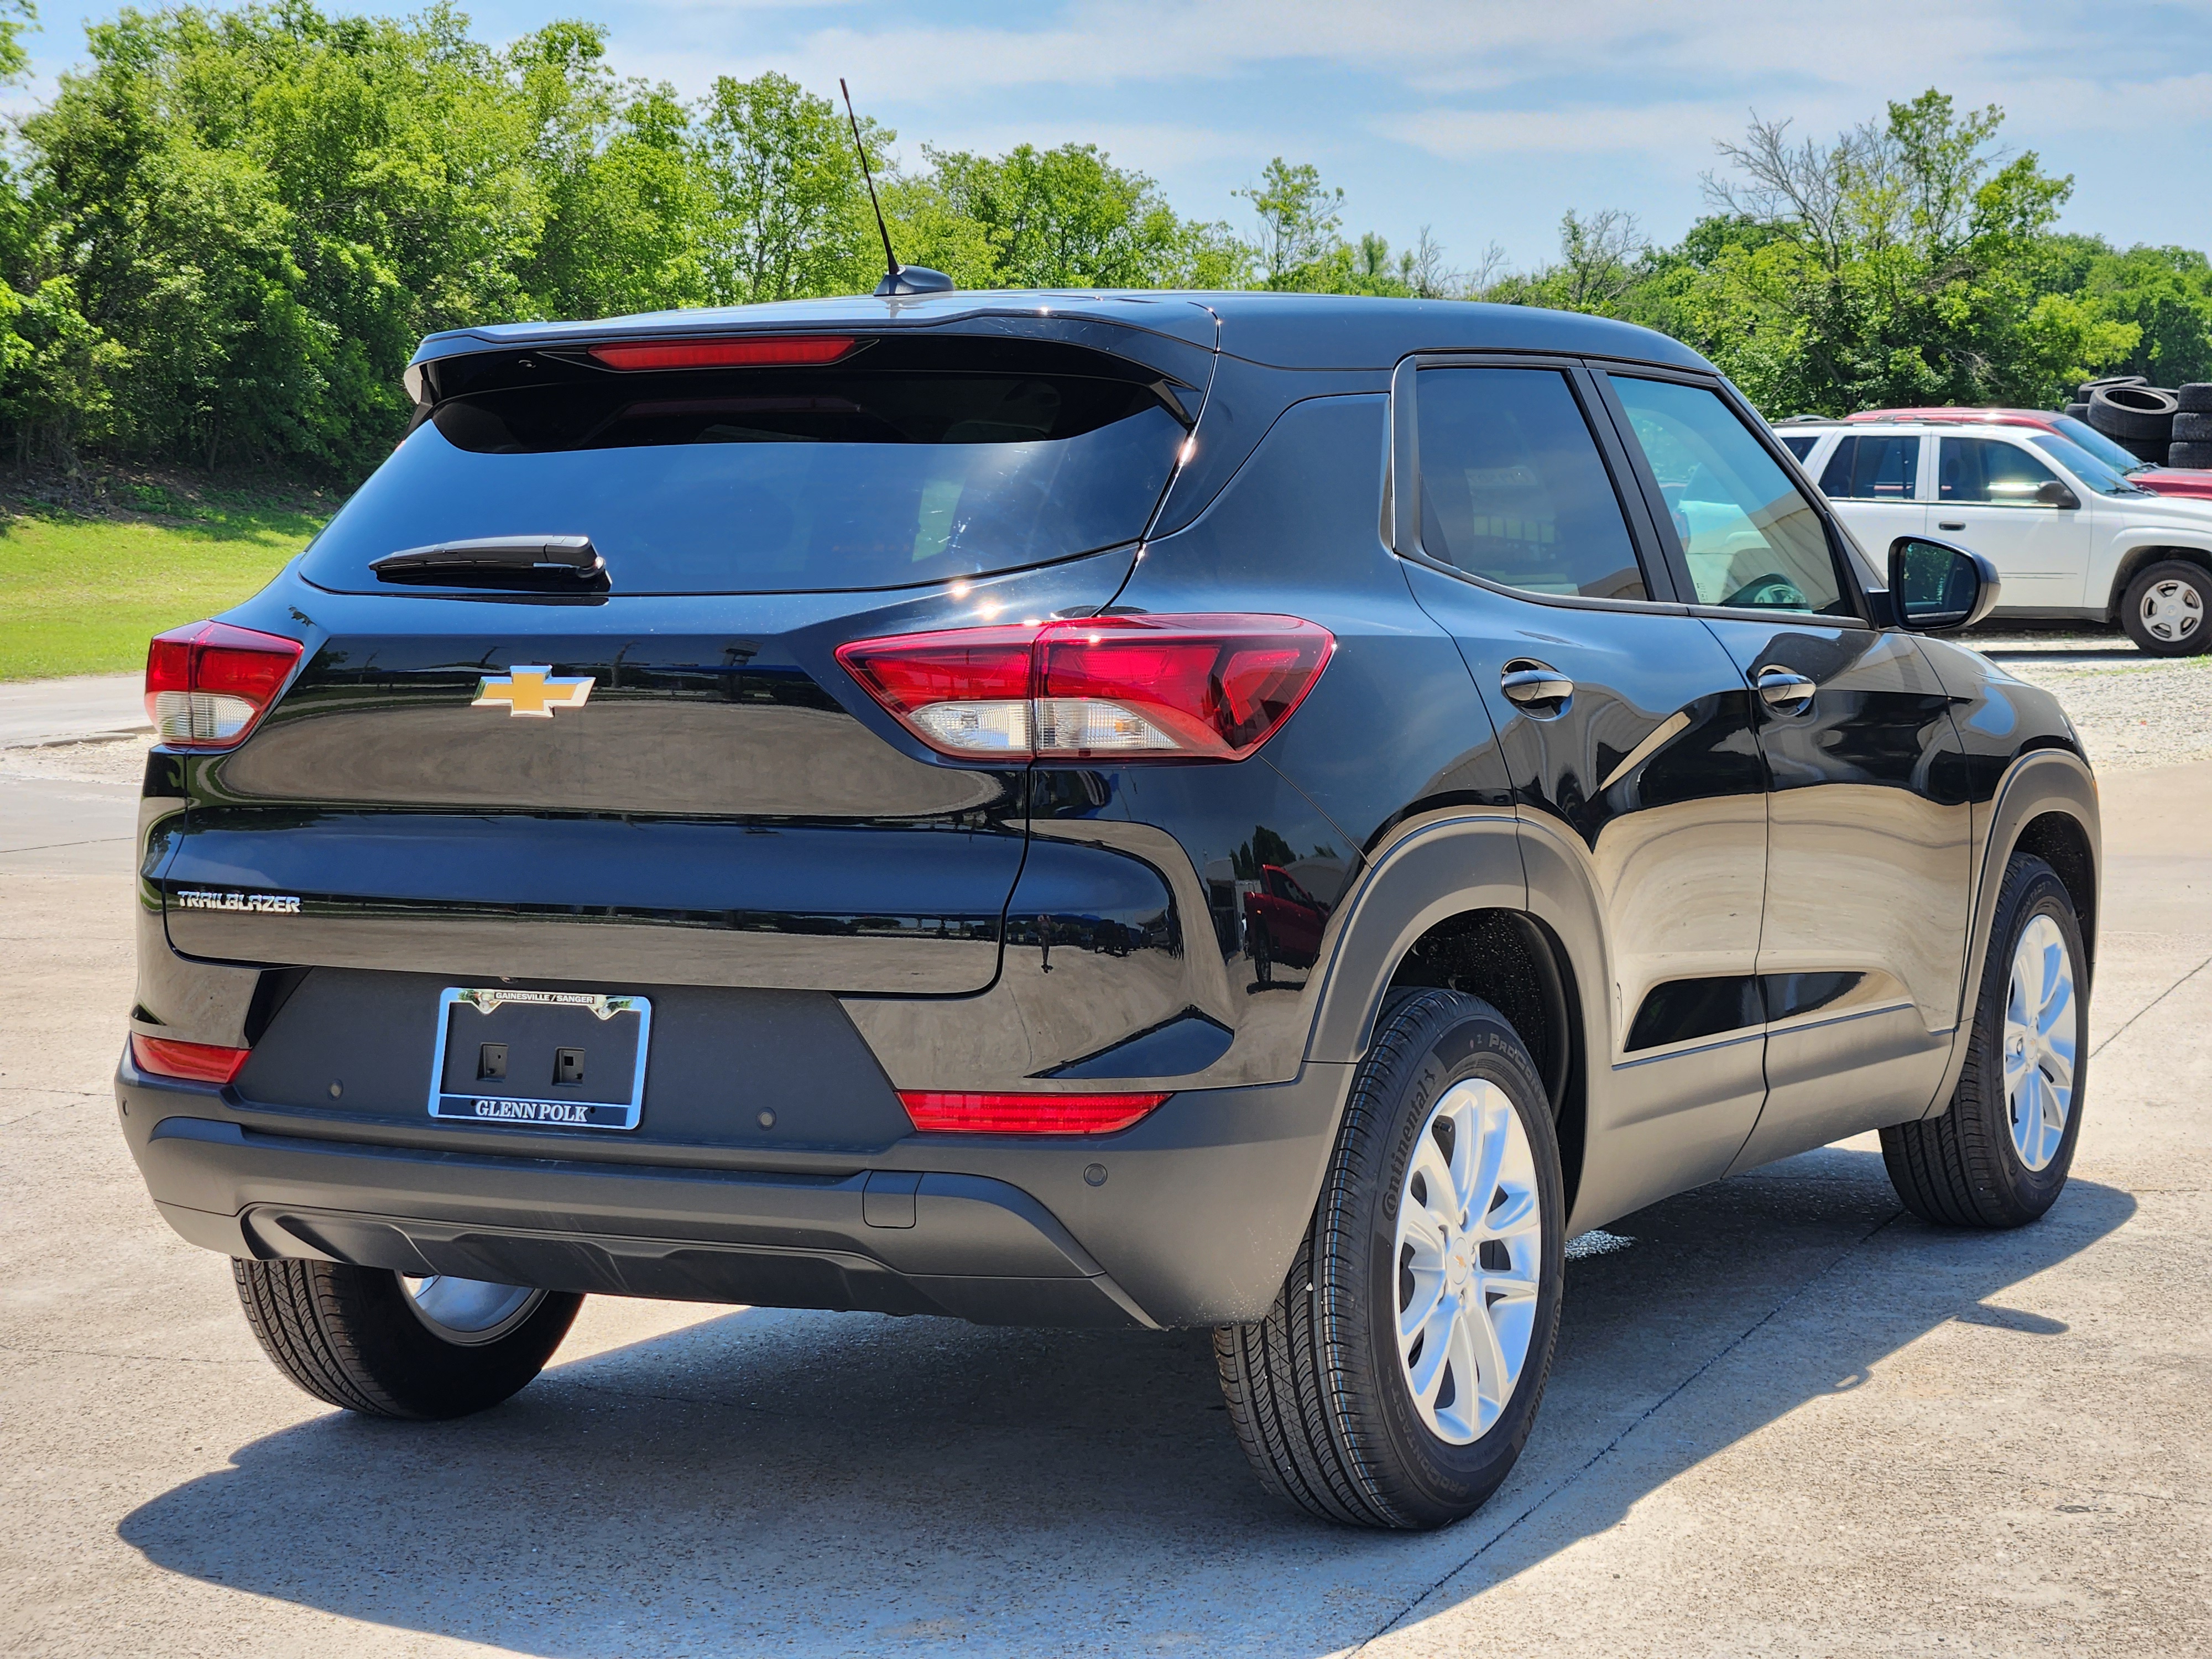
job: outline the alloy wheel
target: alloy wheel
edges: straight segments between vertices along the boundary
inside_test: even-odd
[[[424,1277],[398,1276],[410,1308],[422,1322],[442,1340],[465,1347],[493,1342],[526,1321],[546,1297],[542,1290],[437,1275]]]
[[[2164,643],[2178,643],[2194,635],[2203,625],[2204,616],[2203,600],[2196,587],[2186,580],[2172,578],[2156,582],[2145,591],[2140,602],[2140,616],[2145,631]]]
[[[1486,1080],[1469,1078],[1445,1091],[1424,1123],[1401,1184],[1396,1226],[1397,1340],[1402,1374],[1424,1425],[1441,1439],[1459,1446],[1474,1442],[1498,1421],[1526,1365],[1536,1316],[1542,1259],[1542,1222],[1535,1162],[1526,1130],[1505,1092]]]
[[[2014,953],[2004,1018],[2003,1078],[2011,1134],[2015,1150],[2029,1170],[2043,1170],[2056,1155],[2063,1139],[2073,1101],[2077,1025],[2074,969],[2065,939],[2054,918],[2038,914],[2024,929]]]

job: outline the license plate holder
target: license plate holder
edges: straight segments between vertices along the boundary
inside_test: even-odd
[[[640,1121],[651,1024],[650,1000],[638,995],[533,990],[513,988],[447,987],[441,993],[428,1115],[441,1120],[517,1127],[630,1130]]]

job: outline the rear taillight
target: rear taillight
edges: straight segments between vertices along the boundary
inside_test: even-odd
[[[671,339],[610,343],[588,347],[589,356],[608,367],[621,370],[688,369],[733,367],[811,366],[832,362],[846,355],[856,343],[851,337],[757,337],[716,339]]]
[[[838,660],[871,695],[921,739],[942,753],[959,757],[1243,760],[1284,724],[1311,689],[1334,650],[1328,630],[1298,618],[1273,616],[1158,615],[1068,620],[1036,625],[988,627],[854,641],[837,649]]]
[[[140,1072],[191,1081],[225,1084],[231,1082],[250,1056],[250,1049],[216,1046],[133,1034],[130,1040],[134,1064]]]
[[[901,1091],[900,1099],[918,1132],[1016,1134],[1098,1134],[1112,1133],[1133,1126],[1169,1097],[1166,1093],[1129,1093],[1068,1095],[978,1092]]]
[[[302,642],[216,622],[203,622],[167,632],[150,641],[145,678],[145,704],[160,743],[172,747],[222,750],[240,743],[274,701],[303,653]]]

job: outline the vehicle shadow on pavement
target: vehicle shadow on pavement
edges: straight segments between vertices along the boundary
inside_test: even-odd
[[[980,1653],[1148,1648],[1323,1653],[1467,1596],[1610,1524],[1655,1487],[1813,1398],[1855,1388],[1884,1358],[1950,1319],[2001,1325],[2030,1345],[2063,1324],[2003,1305],[2005,1290],[2097,1243],[2134,1213],[2125,1193],[2077,1181],[2042,1224],[2005,1235],[1943,1232],[1900,1215],[1875,1154],[1832,1147],[1673,1199],[1610,1226],[1630,1247],[1570,1263],[1565,1329],[1541,1418],[1515,1477],[1476,1517],[1431,1536],[1359,1534],[1302,1519],[1261,1492],[1230,1435],[1205,1334],[999,1331],[939,1320],[749,1310],[552,1369],[514,1401],[475,1419],[434,1425],[381,1423],[332,1413],[240,1448],[228,1469],[182,1484],[125,1517],[120,1538],[171,1572],[348,1618],[548,1656],[959,1646]]]

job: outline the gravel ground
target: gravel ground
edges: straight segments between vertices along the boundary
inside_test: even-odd
[[[2047,689],[2062,701],[2100,772],[2128,771],[2212,758],[2212,654],[2175,659],[2148,659],[2119,634],[2050,632],[1977,635],[1964,641],[2019,678]],[[149,740],[135,738],[0,750],[0,777],[91,782],[137,783]]]

